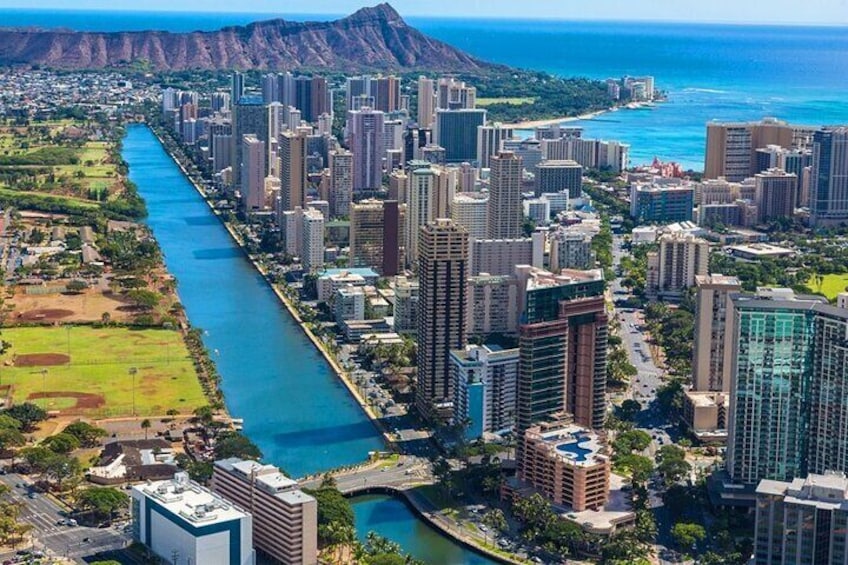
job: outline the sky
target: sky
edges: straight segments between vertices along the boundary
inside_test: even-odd
[[[698,21],[702,22],[848,25],[848,0],[593,0],[589,2],[581,0],[394,0],[390,3],[404,16],[456,17],[479,16],[502,18],[670,21]],[[378,0],[182,0],[147,0],[140,2],[133,0],[0,0],[0,8],[72,9],[156,11],[263,12],[278,15],[305,13],[312,14],[348,14],[365,5],[374,5]]]

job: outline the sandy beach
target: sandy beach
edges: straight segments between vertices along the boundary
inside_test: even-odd
[[[590,119],[597,117],[613,110],[612,109],[608,109],[576,116],[530,121],[511,124],[509,125],[515,129],[533,129],[537,127],[541,127],[551,125]]]

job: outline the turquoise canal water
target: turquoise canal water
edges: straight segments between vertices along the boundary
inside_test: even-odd
[[[162,249],[169,271],[177,277],[179,294],[192,324],[205,330],[204,340],[218,366],[228,409],[234,417],[244,418],[244,432],[261,448],[266,460],[280,466],[294,477],[364,460],[369,451],[382,448],[382,442],[375,429],[263,280],[146,126],[129,126],[122,153],[130,168],[130,179],[135,182],[150,211],[148,221]],[[486,564],[493,563],[445,539],[414,516],[402,502],[386,497],[366,497],[353,501],[360,537],[372,530],[401,544],[406,551],[429,564]]]
[[[295,477],[365,460],[369,451],[382,449],[379,434],[261,277],[164,150],[150,130],[143,126],[131,126],[124,141],[123,157],[130,165],[130,179],[136,183],[149,208],[149,223],[165,255],[166,265],[179,281],[179,294],[192,324],[206,331],[204,340],[223,377],[222,386],[228,408],[233,417],[244,418],[244,432],[260,447],[265,457]]]

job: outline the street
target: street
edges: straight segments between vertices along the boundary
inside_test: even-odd
[[[67,514],[51,497],[39,494],[32,498],[30,486],[21,475],[13,474],[0,475],[0,480],[10,488],[9,499],[22,505],[20,520],[34,526],[31,534],[33,541],[33,548],[57,556],[69,557],[80,563],[86,563],[81,558],[99,553],[124,548],[130,543],[130,535],[118,527],[96,528],[60,525],[60,521],[65,519]],[[0,559],[7,559],[13,556],[14,552],[0,554]]]

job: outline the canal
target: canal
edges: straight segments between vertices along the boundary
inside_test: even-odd
[[[244,433],[261,448],[265,459],[295,477],[365,460],[369,451],[383,448],[379,434],[349,394],[221,224],[146,126],[131,125],[123,142],[123,158],[129,165],[129,176],[148,205],[148,222],[163,252],[168,270],[177,278],[179,295],[193,326],[204,329],[204,341],[219,369],[227,407],[232,416],[244,419]],[[416,557],[432,564],[479,564],[492,563],[440,536],[413,515],[402,502],[386,497],[369,497],[353,500],[360,537],[372,530],[398,542]]]

